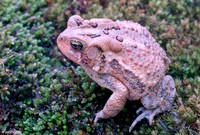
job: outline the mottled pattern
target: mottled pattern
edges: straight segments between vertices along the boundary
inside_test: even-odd
[[[66,30],[60,34],[57,40],[58,46],[63,53],[65,55],[73,61],[83,67],[83,68],[89,76],[101,86],[109,89],[113,91],[113,93],[107,102],[104,108],[96,116],[94,123],[96,123],[99,119],[103,119],[113,117],[122,109],[128,99],[131,100],[139,100],[140,98],[144,108],[140,109],[136,112],[142,112],[133,123],[129,130],[130,132],[137,122],[144,118],[148,118],[151,125],[154,116],[163,111],[170,109],[173,103],[176,91],[173,78],[170,76],[165,76],[169,68],[170,61],[165,52],[155,40],[147,29],[139,24],[131,21],[112,21],[112,20],[103,18],[99,19],[84,20],[78,15],[73,16],[68,19],[68,26]]]

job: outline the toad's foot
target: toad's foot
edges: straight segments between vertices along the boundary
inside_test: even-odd
[[[131,125],[129,129],[129,132],[131,132],[135,125],[140,121],[145,118],[147,118],[149,120],[149,124],[152,125],[154,116],[159,113],[162,112],[159,108],[150,110],[146,109],[143,107],[139,108],[136,112],[137,114],[141,112],[143,113],[139,115],[134,121]]]

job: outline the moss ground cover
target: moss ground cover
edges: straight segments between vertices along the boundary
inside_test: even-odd
[[[173,76],[176,83],[177,93],[177,97],[174,105],[172,111],[161,114],[157,116],[153,126],[149,126],[146,120],[141,121],[134,130],[134,134],[164,134],[168,135],[173,134],[181,135],[186,134],[200,134],[200,16],[200,2],[197,0],[187,0],[183,1],[169,0],[130,0],[112,1],[102,0],[98,1],[94,0],[75,1],[69,0],[43,0],[39,1],[29,0],[2,0],[0,3],[0,102],[0,134],[58,134],[62,135],[69,134],[77,134],[81,135],[90,134],[128,134],[128,129],[131,123],[136,117],[135,110],[142,105],[139,101],[133,102],[128,102],[122,112],[114,118],[99,122],[97,126],[94,126],[92,121],[96,112],[102,109],[111,92],[101,88],[88,77],[82,69],[63,56],[58,50],[56,44],[56,38],[59,32],[65,29],[67,19],[73,14],[79,14],[85,18],[104,17],[123,20],[124,19],[132,20],[139,23],[148,28],[155,38],[166,51],[172,62],[170,66],[170,70],[169,74]]]

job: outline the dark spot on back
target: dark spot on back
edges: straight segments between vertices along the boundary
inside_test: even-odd
[[[120,36],[116,36],[116,38],[119,42],[123,42],[123,38]]]
[[[129,83],[133,89],[144,89],[145,87],[145,85],[140,82],[131,71],[127,70],[124,70],[123,76],[124,74],[124,78],[128,83],[129,81]]]
[[[132,79],[136,79],[135,75],[130,71],[128,70],[124,70],[125,74],[130,75],[128,76]]]
[[[117,60],[115,59],[114,59],[110,62],[110,66],[114,69],[112,70],[120,70],[121,68],[121,67]]]
[[[78,26],[83,25],[81,21],[78,19],[76,19],[76,22]]]
[[[103,32],[105,35],[109,35],[109,34],[108,30],[104,30]]]
[[[101,60],[104,64],[106,62],[106,58],[105,55],[103,55],[101,56]]]
[[[100,37],[102,35],[98,34],[93,34],[89,36],[92,38]]]
[[[120,30],[120,29],[119,25],[114,25],[112,28],[116,30]]]
[[[109,30],[111,28],[107,27],[105,28],[103,29],[105,30]]]
[[[95,28],[99,25],[98,24],[94,22],[90,22],[89,25],[90,25],[94,28]]]

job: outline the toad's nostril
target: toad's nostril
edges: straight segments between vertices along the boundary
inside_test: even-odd
[[[65,42],[67,39],[67,37],[63,35],[60,35],[58,38],[59,41],[61,42]]]

